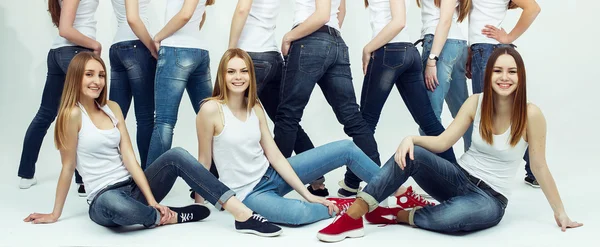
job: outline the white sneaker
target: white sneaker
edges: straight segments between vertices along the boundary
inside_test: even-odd
[[[35,177],[31,179],[21,178],[19,185],[19,188],[22,189],[28,189],[32,186],[38,183],[37,182],[37,181]]]

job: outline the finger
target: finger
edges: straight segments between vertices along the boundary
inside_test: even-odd
[[[575,222],[571,222],[568,227],[569,228],[574,228],[579,227],[584,225],[581,223]]]
[[[433,77],[433,81],[434,80],[436,84],[435,85],[436,87],[439,86],[439,82],[437,77],[435,74]]]

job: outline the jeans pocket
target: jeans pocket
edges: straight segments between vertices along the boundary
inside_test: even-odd
[[[58,63],[62,70],[66,73],[70,63],[74,56],[75,56],[81,52],[88,51],[93,51],[91,50],[83,47],[77,46],[69,46],[67,47],[62,47],[57,49],[57,56],[56,58]]]
[[[197,58],[197,53],[196,49],[188,49],[174,48],[174,50],[176,61],[176,65],[181,68],[186,69],[190,68],[194,66],[199,62]]]
[[[255,76],[257,85],[258,84],[264,83],[268,77],[272,69],[273,65],[267,61],[263,61],[256,60],[254,62]]]
[[[305,73],[309,73],[310,74],[320,72],[323,70],[325,61],[329,53],[330,49],[330,44],[322,44],[312,43],[310,44],[301,44],[300,47],[299,66],[299,70]]]
[[[383,64],[385,66],[389,68],[395,69],[400,67],[404,65],[406,54],[407,49],[406,47],[398,48],[392,48],[384,47]]]

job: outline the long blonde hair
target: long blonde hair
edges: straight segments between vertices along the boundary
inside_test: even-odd
[[[247,110],[252,109],[258,101],[256,80],[255,75],[254,65],[252,60],[248,53],[241,49],[237,48],[233,48],[227,50],[223,55],[220,61],[217,73],[217,77],[214,86],[212,97],[205,99],[203,102],[210,100],[216,100],[224,103],[228,102],[227,92],[228,92],[226,77],[228,62],[232,59],[237,57],[242,59],[245,63],[249,71],[249,86],[246,90],[245,95],[247,98]]]
[[[458,0],[458,6],[457,8],[458,12],[458,16],[457,20],[459,23],[463,21],[468,15],[471,9],[472,4],[471,0]],[[434,0],[434,3],[436,7],[440,8],[441,4],[441,0]],[[416,0],[417,6],[421,8],[421,0]]]
[[[66,148],[65,142],[66,138],[67,126],[69,122],[71,111],[77,104],[80,100],[80,95],[82,88],[82,79],[85,73],[85,68],[88,61],[95,60],[101,64],[106,74],[106,67],[101,57],[91,52],[81,52],[73,57],[68,67],[65,80],[54,132],[54,142],[57,149],[61,150]],[[107,105],[107,89],[106,85],[102,90],[99,96],[95,101],[101,106]]]

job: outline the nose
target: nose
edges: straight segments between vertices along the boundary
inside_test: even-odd
[[[504,81],[508,81],[509,77],[508,79],[508,72],[503,72],[502,75],[501,80]]]

